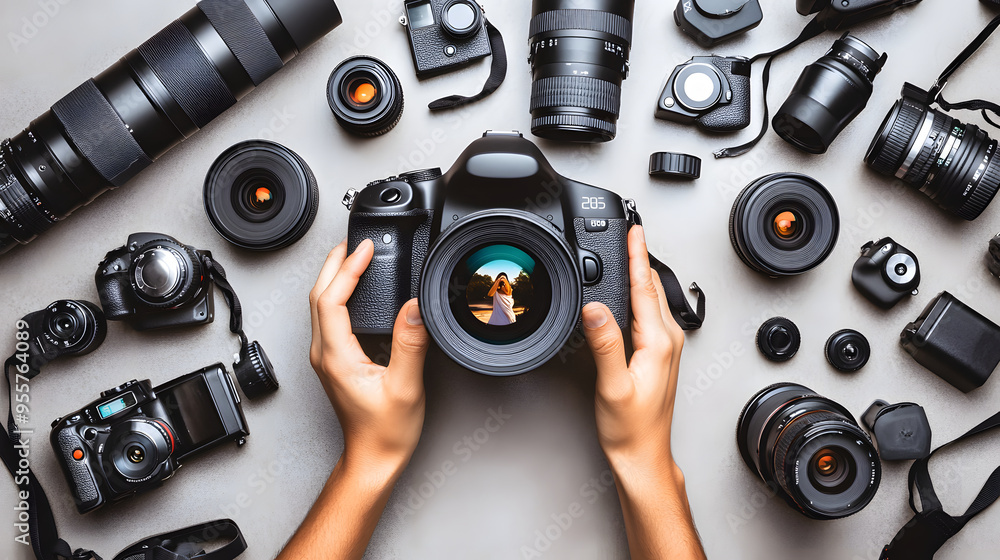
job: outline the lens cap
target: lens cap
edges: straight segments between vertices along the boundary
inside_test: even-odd
[[[234,371],[241,388],[246,396],[251,400],[278,390],[279,383],[275,375],[272,365],[258,341],[254,341],[240,350],[239,361],[233,364]]]
[[[784,362],[790,360],[798,352],[801,342],[801,336],[798,328],[791,320],[781,317],[775,317],[764,322],[757,332],[756,343],[759,350],[769,360],[775,362]]]
[[[868,340],[859,332],[848,328],[834,333],[828,340],[826,346],[826,355],[830,365],[843,372],[855,372],[864,367],[870,359],[871,349]]]
[[[659,177],[667,178],[690,179],[692,180],[700,178],[702,163],[701,159],[692,155],[680,153],[661,152],[657,152],[650,155],[649,170],[649,175]]]

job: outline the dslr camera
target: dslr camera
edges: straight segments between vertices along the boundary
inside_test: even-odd
[[[350,190],[344,202],[351,211],[348,229],[349,250],[353,250],[366,238],[375,242],[374,257],[347,304],[355,334],[390,334],[396,315],[407,300],[419,296],[421,314],[431,336],[449,357],[473,371],[493,375],[514,375],[534,369],[557,354],[579,323],[583,304],[595,301],[606,303],[623,329],[629,321],[629,287],[626,232],[638,219],[634,204],[609,191],[559,176],[535,145],[516,132],[489,132],[471,144],[447,173],[437,169],[414,171],[372,183],[361,192]]]
[[[400,20],[408,31],[412,56],[418,78],[430,77],[450,71],[490,55],[491,49],[481,6],[473,0],[404,0],[405,15]]]
[[[673,70],[660,96],[655,114],[656,118],[688,124],[694,123],[704,130],[716,132],[735,131],[747,127],[751,121],[750,90],[751,64],[748,58],[739,57],[697,56]]]
[[[214,319],[213,281],[205,266],[206,259],[211,259],[211,253],[188,246],[167,235],[155,233],[137,233],[129,236],[126,245],[108,253],[100,264],[96,276],[97,289],[107,320],[129,320],[136,331],[208,323]]]
[[[101,394],[101,398],[53,423],[50,441],[71,489],[79,512],[85,513],[128,496],[158,487],[176,471],[188,457],[232,440],[242,447],[249,432],[235,385],[222,364],[215,364],[153,388],[149,380],[131,381]]]

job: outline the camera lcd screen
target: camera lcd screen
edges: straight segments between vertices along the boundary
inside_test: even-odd
[[[136,404],[136,398],[132,392],[128,392],[120,397],[102,404],[98,406],[98,413],[102,419],[106,419]]]
[[[410,28],[415,29],[422,28],[434,24],[433,10],[429,1],[407,4],[406,9]]]
[[[171,423],[180,437],[190,444],[193,449],[226,435],[226,429],[218,412],[205,378],[198,375],[166,391],[158,394],[169,414]]]

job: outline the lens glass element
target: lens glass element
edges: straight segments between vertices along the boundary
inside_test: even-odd
[[[485,324],[498,327],[514,325],[518,318],[530,310],[534,292],[531,279],[537,262],[525,252],[509,245],[494,245],[479,250],[468,257],[462,265],[465,270],[475,270],[469,280],[466,294],[468,306],[477,320]]]
[[[786,240],[794,238],[799,231],[798,224],[798,219],[794,212],[789,211],[785,211],[780,213],[775,217],[774,222],[775,233],[781,238]]]

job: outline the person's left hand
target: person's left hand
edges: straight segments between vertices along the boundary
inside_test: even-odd
[[[346,240],[331,251],[310,294],[312,333],[310,360],[331,401],[344,432],[345,446],[342,462],[348,469],[357,468],[373,474],[397,475],[408,462],[419,440],[425,413],[425,397],[423,381],[423,364],[430,338],[423,325],[416,300],[409,300],[402,308],[394,325],[390,364],[385,367],[373,363],[364,352],[352,331],[350,318],[346,304],[375,253],[373,242],[367,239],[348,257]]]

